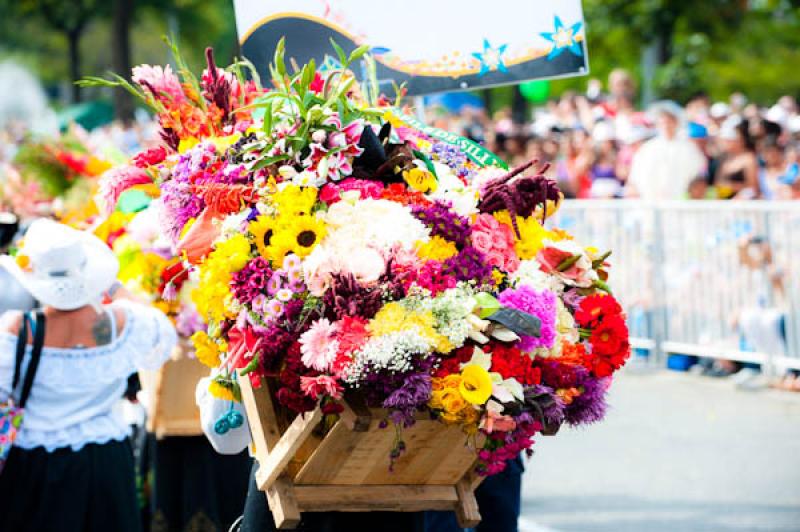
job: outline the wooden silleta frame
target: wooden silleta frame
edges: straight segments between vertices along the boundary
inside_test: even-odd
[[[324,436],[315,430],[324,418],[319,407],[288,422],[275,407],[269,381],[255,390],[247,377],[240,380],[243,402],[248,416],[259,467],[256,477],[257,486],[264,492],[278,528],[293,528],[299,523],[302,512],[341,511],[401,511],[454,510],[462,527],[474,527],[481,521],[474,492],[482,478],[472,473],[476,463],[476,451],[465,445],[466,437],[460,428],[421,416],[412,427],[403,430],[402,434],[406,447],[390,472],[389,455],[395,443],[396,432],[391,428],[379,428],[385,412],[360,405],[356,398],[344,397],[345,411]]]

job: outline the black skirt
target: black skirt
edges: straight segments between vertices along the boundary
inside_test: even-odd
[[[246,451],[236,455],[223,455],[216,453],[204,436],[190,437],[168,437],[158,441],[151,436],[149,450],[152,485],[151,532],[208,532],[227,531],[236,519],[242,515],[248,486],[249,473],[252,461]]]
[[[4,469],[0,475],[0,530],[19,532],[141,532],[141,526],[136,497],[133,456],[130,443],[126,440],[97,444],[88,444],[76,452],[66,447],[49,452],[40,447],[30,450],[12,448]]]
[[[294,530],[305,532],[367,532],[371,531],[390,532],[424,532],[425,527],[424,514],[420,512],[366,512],[362,513],[348,512],[333,512],[317,513],[310,512],[302,514],[301,524]],[[274,532],[278,530],[275,526],[273,518],[268,506],[265,493],[258,490],[255,481],[255,473],[259,466],[255,462],[250,477],[250,481],[245,508],[244,517],[239,532]]]

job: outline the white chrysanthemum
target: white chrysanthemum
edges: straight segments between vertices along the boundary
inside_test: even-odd
[[[510,279],[515,286],[525,285],[540,291],[545,289],[552,291],[558,295],[563,294],[564,284],[559,277],[551,275],[541,271],[539,264],[535,259],[522,260],[518,269],[509,275]]]

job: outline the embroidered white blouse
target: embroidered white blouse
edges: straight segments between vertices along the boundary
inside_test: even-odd
[[[90,443],[105,443],[112,440],[123,440],[128,434],[130,429],[113,408],[123,395],[129,375],[140,369],[156,369],[168,359],[177,342],[175,329],[167,317],[156,309],[126,301],[117,301],[112,305],[123,310],[126,318],[123,330],[107,345],[82,349],[45,347],[25,409],[24,421],[13,445],[27,449],[43,446],[49,453],[59,448],[69,447],[76,451]],[[17,336],[0,330],[0,402],[8,399],[13,378]],[[23,375],[29,359],[31,347],[27,347]]]

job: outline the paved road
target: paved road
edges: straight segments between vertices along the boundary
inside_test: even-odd
[[[611,408],[604,422],[596,426],[562,432],[554,438],[540,438],[535,447],[537,453],[528,461],[524,482],[521,532],[582,531],[720,531],[787,530],[800,531],[800,394],[770,390],[741,391],[728,382],[666,371],[651,373],[628,371],[618,377],[609,396]]]

